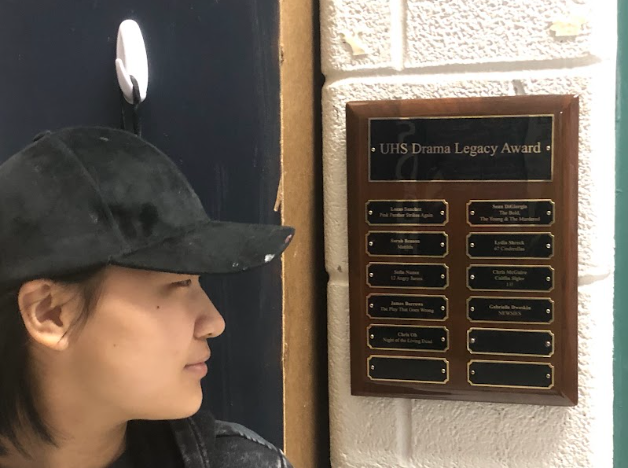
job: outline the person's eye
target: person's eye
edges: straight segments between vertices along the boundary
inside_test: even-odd
[[[192,281],[191,279],[187,279],[185,280],[173,283],[174,286],[184,287],[188,287],[192,285]]]

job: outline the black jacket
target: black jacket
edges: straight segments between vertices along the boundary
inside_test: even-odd
[[[202,410],[190,418],[170,421],[133,421],[129,423],[127,438],[127,452],[111,468],[230,468],[292,468],[280,450],[252,431],[240,425],[215,420],[208,411]]]

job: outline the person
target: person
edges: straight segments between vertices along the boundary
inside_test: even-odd
[[[295,231],[290,227],[219,222],[209,218],[187,180],[167,156],[141,138],[122,130],[93,127],[77,127],[45,133],[0,166],[0,467],[5,468],[244,468],[291,467],[281,451],[243,426],[215,420],[209,411],[200,409],[202,398],[201,379],[205,376],[210,352],[207,340],[223,333],[225,322],[203,290],[198,279],[204,274],[233,273],[264,265],[283,253]]]

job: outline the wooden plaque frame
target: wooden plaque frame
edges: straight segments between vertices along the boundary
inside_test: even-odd
[[[347,150],[351,360],[352,394],[357,395],[555,405],[576,405],[578,397],[577,299],[578,131],[579,101],[576,95],[553,95],[451,99],[351,102],[347,104]],[[377,150],[371,146],[371,119],[486,118],[507,116],[552,116],[552,175],[548,180],[371,180],[371,153]],[[471,233],[527,233],[550,233],[555,240],[551,258],[469,258],[467,238]],[[470,201],[528,201],[551,200],[555,209],[552,221],[542,225],[472,225],[468,218]],[[470,290],[468,267],[505,264],[508,268],[543,266],[553,269],[552,288],[542,292],[521,290]],[[443,200],[447,202],[446,225],[373,225],[368,223],[364,207],[372,200]],[[548,332],[553,337],[552,352],[544,355],[473,354],[469,345],[471,329],[492,329]],[[553,302],[552,319],[546,323],[518,321],[471,322],[467,311],[469,297],[547,299]],[[431,264],[441,263],[448,266],[448,286],[444,289],[382,288],[368,286],[368,263]],[[448,238],[447,255],[433,257],[368,255],[367,233],[380,231],[445,232]],[[448,311],[445,320],[373,318],[369,315],[367,297],[378,294],[447,296]],[[439,352],[410,349],[373,349],[369,347],[368,327],[381,325],[447,328],[448,346],[446,351]],[[431,364],[418,358],[441,360],[443,377],[434,381],[370,378],[369,362],[373,356],[404,358],[411,365]],[[423,375],[420,367],[402,367],[405,362],[393,360],[391,369],[406,375]],[[526,385],[528,376],[520,372],[529,372],[533,386]],[[475,375],[480,372],[496,372],[489,375]]]

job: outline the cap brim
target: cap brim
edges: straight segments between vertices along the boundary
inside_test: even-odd
[[[294,228],[284,226],[234,223],[208,220],[191,231],[180,236],[167,239],[155,245],[112,259],[109,263],[126,267],[185,274],[219,274],[240,272],[266,264],[280,255],[289,244],[294,234]]]

